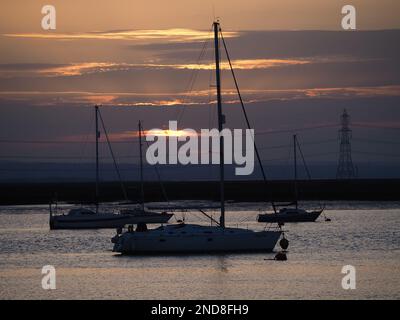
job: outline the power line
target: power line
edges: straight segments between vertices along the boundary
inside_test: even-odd
[[[0,159],[69,159],[73,160],[80,159],[93,159],[96,157],[91,157],[71,156],[40,156],[20,155],[2,155],[1,154]],[[136,156],[119,156],[115,158],[119,158],[117,159],[125,158],[138,158],[139,156],[134,155]],[[102,156],[98,158],[101,159],[112,159],[112,157],[110,156]]]
[[[66,141],[64,140],[18,140],[0,139],[0,143],[4,143],[27,144],[84,144],[88,142],[85,140]],[[116,141],[110,140],[111,143],[116,144],[125,144],[138,143],[138,141]],[[99,141],[99,143],[107,144],[107,141]],[[132,137],[135,138],[137,137]]]
[[[353,141],[356,141],[365,143],[369,143],[384,144],[393,144],[397,145],[400,144],[400,142],[391,141],[375,140],[366,139],[360,138],[353,138]]]
[[[87,140],[41,140],[7,139],[0,139],[0,143],[31,144],[82,144],[87,143]],[[254,134],[255,136],[259,135],[274,134],[285,133],[297,131],[301,131],[317,129],[337,127],[338,125],[327,125],[311,127],[296,128],[290,129],[281,130],[261,131],[255,131]],[[129,138],[134,140],[125,141],[123,140],[110,140],[111,143],[116,144],[124,144],[139,143],[138,137],[134,136]],[[107,141],[99,141],[99,143],[107,144]],[[330,139],[326,141],[331,141]],[[245,134],[245,131],[242,133]]]
[[[366,128],[371,129],[369,128],[378,129],[383,129],[396,130],[400,130],[400,127],[390,126],[382,125],[371,123],[353,123],[351,124],[355,127],[363,128]]]
[[[288,129],[284,129],[263,131],[259,132],[261,131],[256,132],[255,135],[265,135],[272,134],[287,133],[291,133],[300,131],[304,131],[317,129],[321,129],[338,127],[340,125],[336,124],[328,124],[324,125],[321,125],[309,127],[304,127]]]
[[[361,154],[371,155],[375,156],[392,157],[400,157],[400,154],[394,154],[382,153],[372,152],[356,151],[357,150],[353,151],[354,153]]]

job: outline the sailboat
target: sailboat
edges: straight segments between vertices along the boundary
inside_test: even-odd
[[[277,223],[300,222],[314,222],[320,215],[323,211],[323,209],[317,210],[309,211],[299,208],[298,203],[298,194],[297,171],[297,149],[298,143],[296,135],[293,135],[294,166],[294,201],[289,203],[283,204],[274,204],[274,212],[270,213],[262,214],[258,215],[257,222]],[[276,206],[285,206],[278,211],[276,211]],[[294,204],[294,208],[286,207]]]
[[[142,126],[141,121],[138,122],[139,144],[140,171],[141,198],[140,206],[135,208],[122,209],[119,211],[123,214],[132,216],[136,219],[132,219],[131,224],[156,223],[167,223],[174,214],[168,213],[165,211],[159,213],[152,211],[148,211],[145,206],[144,189],[143,164],[143,154],[142,147],[143,149],[142,136],[143,130]]]
[[[148,253],[152,254],[161,253],[200,253],[223,252],[246,252],[261,251],[268,252],[272,251],[281,236],[282,232],[280,228],[270,229],[266,229],[262,231],[257,231],[240,228],[234,228],[226,227],[225,223],[224,174],[224,155],[223,136],[220,134],[220,147],[219,151],[220,155],[220,165],[219,169],[220,183],[220,217],[218,222],[206,214],[216,225],[207,226],[192,224],[187,224],[181,221],[180,223],[162,226],[155,229],[149,229],[142,225],[135,230],[131,229],[121,234],[117,234],[112,240],[114,244],[113,251],[125,254],[141,254]],[[224,43],[219,21],[213,22],[215,57],[216,85],[218,117],[218,131],[222,132],[224,121],[224,116],[222,113],[222,101],[221,92],[219,38],[220,34]]]
[[[145,210],[144,204],[143,187],[142,147],[141,134],[139,137],[141,165],[140,169],[142,194],[141,199],[141,204],[139,208],[122,209],[117,212],[103,212],[99,210],[99,165],[98,146],[100,134],[99,127],[99,115],[105,131],[105,127],[98,106],[95,106],[96,146],[96,170],[95,209],[81,207],[69,210],[67,214],[57,214],[57,206],[50,203],[49,208],[50,213],[49,224],[51,230],[58,229],[89,229],[112,228],[122,228],[127,225],[146,223],[153,223],[157,224],[162,223],[166,223],[173,215],[165,212],[160,213]],[[110,149],[121,184],[125,199],[127,199],[127,195],[120,176],[110,144],[109,145]],[[106,132],[107,143],[109,143],[108,137]]]

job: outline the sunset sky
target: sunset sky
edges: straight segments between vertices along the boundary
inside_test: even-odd
[[[266,150],[263,159],[269,160],[286,156],[289,149],[267,149],[274,146],[290,144],[291,134],[297,132],[305,144],[305,153],[314,161],[337,162],[337,133],[340,114],[345,107],[352,117],[354,134],[353,146],[355,162],[399,164],[400,103],[400,1],[391,0],[356,0],[352,1],[288,0],[275,1],[259,0],[186,1],[182,0],[162,1],[45,1],[2,0],[0,14],[0,163],[15,161],[50,161],[52,156],[64,157],[82,153],[80,144],[39,144],[36,140],[79,141],[92,138],[93,104],[102,104],[104,117],[113,140],[129,140],[136,130],[138,119],[143,120],[146,129],[167,127],[169,120],[179,120],[179,126],[197,129],[215,127],[215,95],[213,65],[213,47],[210,30],[214,17],[219,17],[231,57],[256,135],[256,142]],[[223,103],[228,127],[241,128],[244,124],[224,54],[222,56]],[[346,4],[355,5],[357,12],[357,31],[341,30],[341,7]],[[46,4],[55,5],[57,15],[57,30],[46,31],[41,28],[41,7]],[[116,146],[117,154],[134,154],[133,147],[122,144]]]

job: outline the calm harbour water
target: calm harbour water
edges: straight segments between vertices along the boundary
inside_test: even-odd
[[[286,224],[287,236],[290,242],[288,260],[283,262],[273,261],[274,254],[241,254],[140,257],[121,256],[112,252],[111,237],[115,234],[115,230],[60,230],[50,231],[48,227],[48,212],[46,207],[0,207],[0,299],[322,299],[400,299],[400,203],[352,202],[327,202],[325,214],[333,220],[326,223],[322,216],[317,223]],[[240,203],[228,205],[227,221],[232,225],[240,222],[245,227],[259,229],[264,226],[254,222],[261,204]],[[41,286],[41,268],[45,265],[54,265],[57,273],[57,290],[43,290]],[[344,290],[341,285],[342,277],[341,268],[349,264],[356,268],[356,290]],[[186,221],[193,223],[206,223],[206,219],[198,213],[194,214],[186,213]],[[311,207],[315,204],[308,202],[306,206]]]

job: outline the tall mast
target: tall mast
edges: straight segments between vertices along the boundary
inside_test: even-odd
[[[221,29],[220,32],[221,37],[224,47],[226,55],[230,68],[230,69],[234,82],[239,99],[242,110],[245,118],[248,129],[251,129],[249,118],[248,118],[244,103],[240,92],[237,80],[232,65],[225,41]],[[273,200],[273,198],[271,188],[268,184],[267,178],[266,175],[261,159],[257,146],[253,138],[254,149],[264,182],[268,191],[271,204],[274,211],[276,214],[276,206]]]
[[[143,212],[144,210],[144,190],[143,171],[143,167],[142,148],[142,128],[140,119],[138,124],[139,134],[139,144],[140,162],[140,172],[141,190],[141,205]]]
[[[297,177],[297,136],[295,135],[293,135],[293,142],[294,160],[294,188],[295,202],[296,210],[298,207],[298,196]]]
[[[96,147],[96,191],[95,195],[96,207],[96,212],[98,211],[99,193],[99,154],[98,145],[100,133],[98,129],[98,107],[96,104],[95,109],[95,127],[96,133],[95,131]]]
[[[225,226],[225,215],[224,192],[224,140],[221,132],[223,129],[224,120],[224,116],[222,113],[221,88],[220,73],[220,64],[219,41],[219,28],[220,30],[219,22],[213,22],[214,35],[215,55],[216,79],[217,98],[218,116],[218,128],[220,135],[220,168],[220,196],[221,208],[220,225],[223,229]]]

